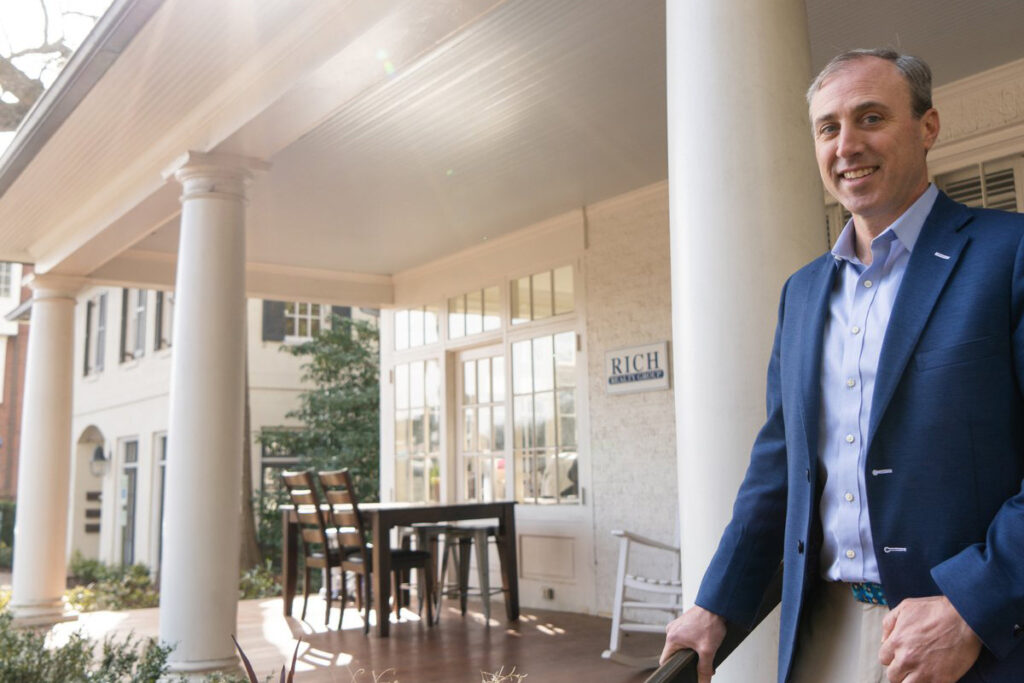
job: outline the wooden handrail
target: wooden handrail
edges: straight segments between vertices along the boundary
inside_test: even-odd
[[[781,599],[783,570],[781,563],[768,587],[750,630],[728,622],[726,635],[715,656],[714,664],[716,668],[725,660],[779,603]],[[690,649],[684,649],[676,652],[647,679],[645,683],[697,683],[697,668],[698,658],[696,652]]]

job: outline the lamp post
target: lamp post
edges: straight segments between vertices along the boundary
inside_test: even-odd
[[[102,445],[98,445],[95,449],[89,463],[89,467],[90,471],[94,477],[102,477],[109,471],[110,461],[105,455]]]

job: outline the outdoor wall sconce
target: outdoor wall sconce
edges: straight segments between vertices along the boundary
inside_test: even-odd
[[[102,477],[109,471],[110,463],[109,459],[105,455],[102,446],[97,446],[94,451],[89,463],[89,469],[93,476],[98,477]]]

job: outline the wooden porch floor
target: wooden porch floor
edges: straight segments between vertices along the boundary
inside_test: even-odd
[[[295,679],[300,682],[379,683],[479,683],[483,672],[514,671],[528,676],[523,683],[538,683],[582,680],[609,683],[641,683],[650,674],[601,659],[600,654],[607,647],[610,619],[570,613],[524,609],[517,625],[505,622],[501,600],[493,602],[491,626],[486,626],[478,605],[471,604],[464,618],[453,601],[444,605],[440,624],[429,630],[414,612],[403,612],[403,620],[392,625],[390,638],[363,635],[360,616],[353,607],[346,610],[344,629],[335,631],[338,610],[332,610],[332,629],[323,627],[323,600],[311,596],[306,621],[283,617],[281,598],[239,602],[238,638],[262,680],[290,660],[298,639],[302,639]],[[132,631],[138,636],[157,636],[158,609],[83,614],[79,621],[55,626],[57,633],[79,629],[98,639],[110,634],[120,637]],[[641,655],[660,651],[661,635],[636,634],[627,641],[627,651]],[[295,615],[301,611],[301,598],[296,599]]]

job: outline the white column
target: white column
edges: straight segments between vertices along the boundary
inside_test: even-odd
[[[239,518],[244,398],[245,291],[245,196],[253,172],[265,165],[243,158],[189,153],[168,170],[183,186],[175,296],[162,563],[161,571],[160,640],[175,647],[168,659],[172,673],[198,672],[238,666],[231,635],[236,633],[237,596],[239,573]]]
[[[787,275],[825,250],[823,192],[815,166],[804,95],[811,74],[804,0],[667,0],[667,84],[674,369],[684,594],[688,604],[693,602],[701,579],[731,513],[732,504],[748,462],[751,443],[764,418],[764,379],[773,337],[780,289]],[[768,622],[722,667],[715,683],[775,681],[778,618]]]
[[[75,618],[74,613],[65,613],[62,597],[66,582],[66,544],[71,455],[71,428],[75,294],[82,284],[82,279],[48,275],[35,275],[28,284],[33,290],[21,429],[11,610],[18,625],[46,625]]]

